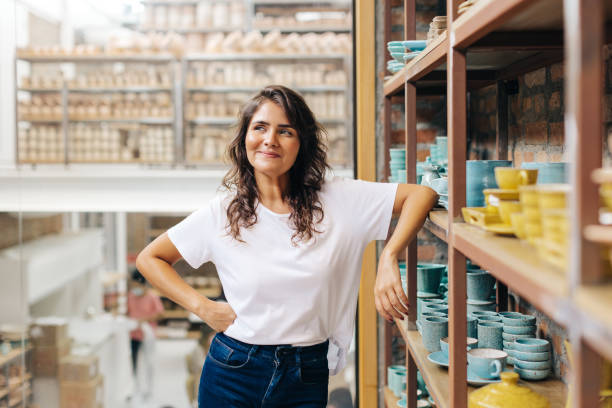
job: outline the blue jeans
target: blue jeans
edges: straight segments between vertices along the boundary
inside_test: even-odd
[[[316,345],[304,347],[295,347],[288,345],[252,345],[234,339],[219,332],[214,338],[204,364],[199,387],[198,403],[200,408],[269,407],[325,408],[327,403],[329,374],[327,357],[328,341]]]

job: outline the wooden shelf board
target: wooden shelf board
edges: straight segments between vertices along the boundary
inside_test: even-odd
[[[444,210],[435,210],[430,212],[424,226],[427,229],[440,239],[447,242],[448,234],[448,211]]]
[[[420,334],[416,331],[406,330],[404,323],[398,320],[395,320],[404,339],[405,340],[418,368],[422,375],[428,388],[438,407],[442,408],[454,406],[449,399],[449,379],[448,370],[440,367],[430,362],[427,358],[428,352],[423,345]],[[552,407],[564,407],[567,399],[567,388],[563,382],[557,379],[550,379],[542,381],[519,381],[520,385],[528,387],[539,394],[547,398],[550,402]],[[477,388],[468,385],[468,395]],[[512,370],[511,365],[506,368]]]
[[[385,406],[388,408],[397,408],[398,406],[397,404],[400,399],[401,398],[396,397],[392,390],[387,386],[385,386],[384,389],[384,396]]]
[[[31,349],[30,345],[24,349],[22,348],[18,348],[11,350],[8,354],[4,355],[0,355],[0,367],[6,364],[22,355],[23,353],[28,351],[31,350]]]
[[[384,83],[384,95],[388,97],[394,95],[401,93],[404,89],[405,77],[406,66],[403,69],[397,72],[389,79]]]
[[[582,286],[577,289],[574,294],[574,302],[580,313],[579,320],[582,324],[586,339],[608,359],[612,361],[612,313],[612,284],[608,283],[595,286]]]
[[[452,245],[465,255],[511,288],[537,308],[563,326],[567,326],[567,300],[569,293],[566,272],[546,262],[539,257],[536,248],[516,238],[499,236],[469,224],[456,222],[452,226]]]

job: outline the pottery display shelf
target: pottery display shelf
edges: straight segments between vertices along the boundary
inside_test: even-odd
[[[441,408],[452,407],[449,392],[449,378],[448,369],[440,367],[427,359],[429,353],[425,348],[422,342],[421,335],[415,330],[407,330],[404,321],[394,319],[401,334],[405,341],[418,369],[421,373],[434,400],[437,406]],[[526,386],[547,398],[550,402],[552,407],[564,407],[567,399],[567,387],[562,381],[555,379],[550,379],[539,381],[519,381],[520,385]],[[468,386],[468,394],[480,387]],[[507,366],[506,370],[512,370],[513,366]]]
[[[388,408],[397,408],[398,406],[398,402],[401,398],[396,397],[392,390],[387,386],[385,386],[384,389],[384,396],[385,406]]]

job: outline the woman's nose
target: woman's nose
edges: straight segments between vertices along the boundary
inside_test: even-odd
[[[278,141],[276,133],[277,132],[273,130],[269,130],[266,134],[264,138],[264,143],[267,147],[269,145],[276,146],[278,145]]]

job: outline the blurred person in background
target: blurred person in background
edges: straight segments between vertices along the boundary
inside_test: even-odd
[[[132,359],[132,364],[135,378],[136,394],[138,395],[142,392],[145,399],[149,399],[152,393],[153,371],[153,359],[155,339],[155,329],[158,321],[162,316],[164,308],[160,298],[155,291],[148,286],[144,277],[137,269],[134,269],[131,274],[127,304],[128,308],[128,317],[137,322],[139,326],[130,332]],[[138,366],[138,360],[139,354],[142,354],[142,361],[144,372],[140,373]],[[144,376],[145,380],[144,388],[141,384],[140,378]]]

